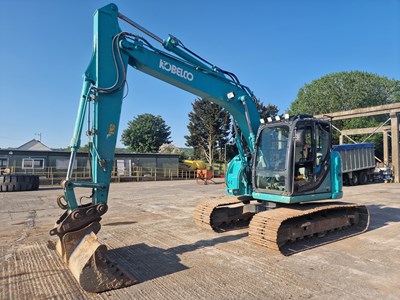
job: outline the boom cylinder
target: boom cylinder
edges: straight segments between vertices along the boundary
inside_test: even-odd
[[[137,23],[120,13],[119,12],[118,17],[134,27],[141,31],[147,35],[151,37],[161,44],[163,44],[163,40],[159,37],[146,29]]]

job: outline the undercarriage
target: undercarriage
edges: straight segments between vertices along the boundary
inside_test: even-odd
[[[369,210],[363,205],[340,202],[327,202],[296,204],[282,206],[254,201],[243,202],[233,197],[219,197],[205,200],[196,207],[194,215],[195,222],[198,226],[218,232],[247,227],[249,228],[249,240],[253,243],[283,255],[288,255],[359,234],[367,230],[369,223]]]

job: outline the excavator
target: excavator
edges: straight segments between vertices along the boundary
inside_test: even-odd
[[[231,114],[236,132],[235,139],[239,154],[230,161],[226,174],[226,196],[206,199],[197,205],[194,211],[194,221],[198,226],[218,232],[246,227],[249,231],[249,240],[269,251],[289,255],[313,247],[364,232],[369,226],[369,213],[367,207],[360,204],[337,202],[343,196],[340,155],[331,149],[331,126],[329,120],[321,120],[305,115],[289,116],[261,119],[256,104],[256,98],[250,88],[242,84],[235,74],[217,67],[186,47],[179,39],[170,34],[165,41],[119,12],[114,3],[97,10],[94,16],[94,47],[89,64],[84,74],[83,85],[71,145],[71,153],[66,178],[62,183],[63,194],[57,198],[57,203],[64,211],[49,234],[56,237],[56,250],[84,291],[101,292],[133,285],[138,282],[122,267],[108,258],[106,246],[97,240],[101,219],[108,209],[107,204],[116,143],[128,66],[217,104]],[[74,181],[72,176],[75,157],[79,147],[84,124],[86,123],[92,174],[90,181]],[[76,188],[88,189],[90,203],[79,204],[75,192]],[[119,25],[120,20],[134,27],[142,35],[122,31]],[[162,50],[150,43],[149,39],[162,45]]]

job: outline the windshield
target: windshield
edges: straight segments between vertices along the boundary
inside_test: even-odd
[[[255,165],[255,185],[257,189],[267,190],[270,192],[281,194],[285,191],[285,187],[287,178],[286,167],[289,127],[285,125],[280,126],[267,127],[262,130],[257,145],[257,149]]]

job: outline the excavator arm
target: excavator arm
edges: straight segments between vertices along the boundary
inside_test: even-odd
[[[66,178],[63,182],[64,194],[58,198],[58,205],[65,211],[49,234],[58,236],[56,249],[83,289],[92,292],[99,292],[131,285],[137,281],[108,259],[106,246],[97,241],[101,217],[108,211],[107,202],[128,66],[219,105],[231,114],[235,128],[240,128],[242,139],[238,133],[235,137],[239,153],[229,164],[226,174],[227,193],[238,197],[224,197],[205,200],[195,208],[194,218],[197,225],[219,232],[228,230],[233,226],[249,226],[249,239],[254,243],[274,251],[287,255],[341,238],[352,236],[367,230],[369,222],[369,211],[364,205],[345,203],[304,203],[306,202],[342,198],[341,165],[339,155],[330,149],[330,126],[327,122],[307,116],[295,116],[284,121],[278,120],[260,126],[260,118],[253,93],[249,88],[241,84],[234,74],[220,69],[185,47],[181,41],[170,35],[165,41],[120,13],[116,5],[110,4],[98,10],[94,18],[94,47],[89,65],[84,75],[83,87],[71,147],[71,156]],[[88,124],[86,134],[89,138],[92,177],[91,181],[72,181],[74,163],[86,119]],[[78,203],[75,193],[77,187],[91,189],[90,202],[85,204]],[[123,20],[143,33],[146,37],[122,31],[119,26],[119,20]],[[147,38],[160,44],[163,50],[154,47]],[[315,243],[313,237],[327,237]],[[336,238],[335,231],[342,233]]]
[[[83,86],[71,145],[71,156],[66,178],[63,182],[64,194],[58,198],[58,203],[65,211],[51,231],[50,235],[58,235],[57,251],[73,272],[78,281],[85,290],[97,292],[131,284],[136,281],[128,276],[116,276],[112,271],[111,263],[106,256],[104,246],[98,243],[95,235],[100,229],[101,216],[107,212],[107,202],[115,149],[126,80],[128,66],[217,104],[230,113],[235,123],[240,128],[245,143],[237,136],[236,141],[240,154],[229,165],[230,176],[227,180],[227,192],[236,195],[251,195],[252,187],[250,180],[250,159],[245,154],[245,145],[253,154],[256,133],[260,124],[260,118],[255,102],[255,98],[249,88],[241,84],[235,75],[216,67],[185,47],[181,41],[170,35],[167,39],[163,40],[120,13],[115,4],[110,4],[97,11],[94,17],[94,47],[90,62],[84,75]],[[73,181],[72,176],[75,157],[80,145],[81,136],[87,119],[88,124],[86,134],[90,139],[89,148],[91,158],[92,181]],[[124,32],[119,28],[120,18],[163,46],[163,50],[158,49],[144,38],[136,34]],[[91,203],[78,204],[75,193],[77,187],[91,189]]]
[[[248,87],[241,84],[233,74],[201,61],[198,56],[186,48],[177,38],[170,36],[164,41],[118,12],[116,5],[111,4],[95,12],[95,42],[92,57],[84,76],[84,83],[73,136],[71,143],[71,157],[66,180],[63,184],[65,189],[65,198],[69,211],[79,207],[73,192],[74,187],[88,187],[94,190],[92,198],[94,203],[107,203],[108,187],[114,159],[114,155],[128,65],[138,70],[200,97],[215,103],[229,112],[240,129],[250,151],[254,150],[255,135],[260,124],[260,118],[254,100],[254,96]],[[80,141],[86,116],[90,109],[93,105],[93,113],[91,123],[86,133],[94,139],[90,149],[92,159],[92,168],[93,182],[75,182],[70,180],[73,168],[73,162],[80,145]],[[162,51],[152,46],[144,37],[121,31],[118,24],[118,19],[122,19],[133,25],[160,43],[168,52]],[[240,164],[249,165],[249,160],[244,154],[243,145],[239,145]],[[243,194],[251,194],[251,185],[247,184],[248,188],[239,192]]]

